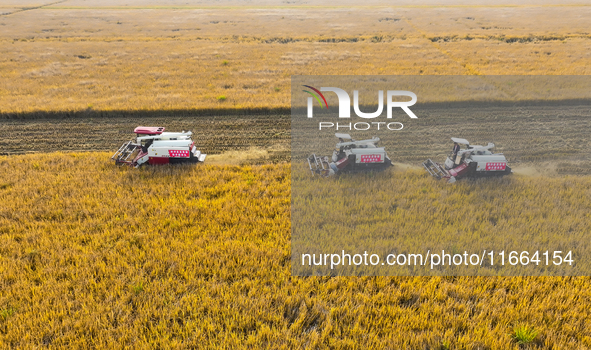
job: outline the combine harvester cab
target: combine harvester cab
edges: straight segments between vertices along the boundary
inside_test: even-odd
[[[447,158],[443,166],[429,159],[422,164],[429,174],[439,179],[446,178],[448,183],[452,183],[459,179],[466,177],[473,178],[503,176],[512,173],[511,168],[507,165],[507,161],[505,157],[502,153],[492,153],[491,149],[494,148],[494,144],[490,143],[486,146],[474,145],[470,145],[467,140],[459,138],[450,138],[456,144],[459,149],[455,155],[453,151]],[[466,149],[461,149],[462,145]]]
[[[195,143],[191,138],[193,132],[164,132],[165,127],[146,127],[138,126],[134,131],[136,134],[136,142],[130,141],[122,145],[118,151],[111,157],[118,166],[124,164],[136,167],[145,164],[153,165],[158,164],[195,163],[204,162],[206,155],[195,148]]]
[[[319,157],[314,154],[307,158],[309,167],[313,175],[319,175],[325,177],[331,176],[343,172],[358,172],[381,171],[393,165],[386,153],[384,147],[377,147],[376,144],[381,140],[377,137],[373,137],[372,139],[359,141],[353,140],[349,134],[336,133],[335,135],[339,140],[331,158],[327,156]]]

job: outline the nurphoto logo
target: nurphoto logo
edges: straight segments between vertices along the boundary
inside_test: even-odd
[[[339,114],[339,118],[351,118],[351,100],[349,95],[345,90],[334,87],[323,87],[317,89],[309,85],[302,85],[310,90],[301,90],[310,95],[307,99],[307,118],[313,118],[313,109],[314,99],[317,101],[321,109],[329,109],[325,96],[322,92],[333,92],[338,96]],[[411,91],[393,90],[387,90],[386,114],[388,119],[392,118],[392,110],[395,108],[401,108],[410,118],[415,119],[419,118],[409,109],[417,102],[417,95]],[[389,123],[383,122],[373,122],[369,123],[365,122],[339,124],[337,121],[336,126],[336,130],[342,129],[355,130],[367,130],[374,126],[379,130],[381,126],[386,125],[387,130],[402,130],[403,124],[399,122],[393,122]],[[382,115],[384,108],[384,90],[378,90],[378,106],[376,112],[366,113],[361,111],[359,107],[359,90],[353,90],[353,109],[356,115],[361,118],[368,119],[376,118]],[[329,122],[319,122],[319,130],[335,127],[335,123]],[[410,97],[411,101],[394,101],[394,96],[403,96]]]

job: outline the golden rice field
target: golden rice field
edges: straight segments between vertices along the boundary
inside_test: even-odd
[[[394,277],[291,277],[290,262],[290,166],[285,164],[254,166],[166,166],[137,169],[113,167],[108,153],[53,153],[0,157],[0,304],[0,343],[3,348],[269,348],[497,349],[521,349],[514,337],[516,329],[535,329],[536,337],[526,348],[582,349],[591,347],[590,309],[591,285],[588,278]],[[432,180],[411,170],[409,186],[422,186]],[[587,187],[587,177],[568,179],[573,192]],[[501,196],[504,189],[486,187],[484,195]],[[546,183],[544,178],[531,178],[532,184]],[[550,186],[561,186],[561,179],[554,179]],[[401,182],[405,173],[392,173]]]
[[[460,181],[453,185],[431,178],[423,168],[412,168],[399,164],[384,172],[364,174],[343,174],[336,178],[312,177],[306,163],[294,161],[292,169],[292,272],[297,275],[348,275],[403,276],[407,275],[462,276],[555,276],[570,275],[587,276],[591,274],[591,247],[587,243],[587,234],[591,228],[591,176],[536,177],[515,174],[499,178]],[[366,252],[378,255],[383,263],[388,254],[422,254],[424,259],[427,253],[469,254],[496,251],[495,260],[485,259],[481,266],[448,265],[419,266],[415,263],[385,265],[381,264],[354,264],[330,266],[317,261],[304,263],[302,254],[340,254],[343,250],[352,255]],[[530,262],[522,264],[501,263],[500,252],[524,252],[529,256],[546,251],[561,251],[564,256],[570,251],[574,261],[559,265]]]
[[[515,74],[591,75],[591,40],[588,28],[591,7],[583,3],[553,4],[549,2],[514,1],[506,6],[497,2],[432,1],[421,7],[411,1],[397,2],[398,8],[382,1],[368,1],[362,6],[350,1],[337,6],[330,1],[317,1],[313,4],[298,0],[278,4],[271,2],[248,4],[236,1],[184,3],[175,1],[164,6],[157,1],[139,0],[126,3],[70,0],[53,3],[48,0],[44,7],[28,10],[38,4],[6,3],[0,10],[0,65],[0,113],[22,113],[36,111],[213,109],[232,109],[290,107],[291,75],[500,75]]]
[[[0,150],[0,349],[52,348],[211,349],[263,348],[268,349],[591,349],[591,281],[584,277],[296,277],[291,270],[291,166],[285,163],[264,164],[288,159],[291,75],[591,75],[590,7],[587,3],[517,0],[510,3],[459,0],[397,1],[397,8],[380,0],[331,2],[261,0],[254,4],[232,0],[161,1],[5,0],[0,5],[0,124],[4,130]],[[502,134],[519,135],[524,130],[535,130],[538,136],[525,139],[492,138],[472,111],[461,132],[472,140],[492,141],[522,168],[510,179],[443,186],[413,168],[379,174],[391,183],[408,186],[400,194],[381,199],[391,217],[401,218],[410,210],[428,208],[423,217],[452,209],[464,200],[479,203],[519,194],[530,204],[520,226],[512,227],[502,218],[517,215],[501,205],[479,207],[480,224],[470,221],[462,231],[493,229],[493,221],[509,230],[524,227],[526,219],[584,233],[589,227],[589,198],[587,108],[584,103],[558,114],[536,109],[530,119],[497,119]],[[108,158],[145,116],[171,129],[191,128],[210,155],[204,165],[116,168]],[[421,118],[406,138],[383,139],[393,160],[415,165],[427,156],[439,159],[449,151],[440,135],[455,124],[445,113],[440,121]],[[333,189],[348,177],[323,181],[308,178],[300,168],[303,181]],[[335,140],[310,144],[317,152],[328,152]],[[575,211],[563,213],[569,221],[550,222],[561,213],[552,208]],[[537,192],[558,196],[540,203]],[[317,206],[323,203],[308,189]]]

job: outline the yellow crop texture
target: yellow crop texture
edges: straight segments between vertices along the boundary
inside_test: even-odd
[[[521,324],[539,331],[533,344],[541,348],[591,348],[590,310],[591,284],[588,278],[516,278],[414,277],[408,278],[290,277],[290,165],[238,166],[166,166],[137,169],[113,167],[106,153],[54,153],[0,157],[0,348],[30,348],[46,346],[50,348],[226,348],[389,348],[520,349],[511,332]],[[399,182],[408,176],[409,192],[423,193],[420,187],[428,178],[411,172],[394,175]],[[556,186],[564,185],[588,195],[587,178],[553,181]],[[502,189],[483,186],[487,195],[507,195]],[[544,178],[531,178],[532,184],[546,185]],[[440,186],[434,183],[429,191]]]
[[[590,6],[579,3],[541,6],[531,3],[523,6],[479,5],[446,6],[442,3],[432,6],[418,6],[410,0],[405,4],[377,1],[367,4],[351,3],[339,6],[330,1],[320,1],[314,6],[298,4],[251,7],[240,1],[227,1],[231,6],[224,7],[198,6],[153,6],[153,1],[133,1],[138,6],[120,6],[97,0],[48,6],[32,12],[0,7],[1,12],[15,12],[2,18],[0,40],[0,114],[11,114],[94,110],[106,113],[110,111],[207,110],[219,109],[239,111],[246,109],[290,108],[291,75],[591,75],[591,46],[588,19],[591,15]]]
[[[343,253],[360,254],[378,254],[383,260],[389,254],[415,254],[438,253],[456,254],[506,251],[506,256],[512,251],[543,254],[544,251],[563,251],[565,256],[570,250],[576,258],[572,265],[565,263],[558,268],[552,264],[529,262],[511,265],[507,257],[503,266],[497,254],[492,267],[489,259],[477,268],[462,265],[451,268],[438,266],[433,270],[411,266],[371,266],[352,266],[331,271],[324,265],[308,263],[297,272],[302,274],[397,275],[431,274],[446,275],[503,275],[590,275],[590,252],[585,238],[591,228],[591,176],[535,177],[518,175],[476,180],[464,179],[451,186],[445,180],[437,181],[427,175],[424,169],[399,171],[393,169],[379,173],[359,174],[347,174],[328,179],[311,176],[307,165],[294,165],[292,222],[295,230],[292,242],[297,259],[301,263],[301,254]]]

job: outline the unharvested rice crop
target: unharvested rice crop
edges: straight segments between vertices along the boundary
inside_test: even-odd
[[[137,169],[113,167],[106,153],[52,153],[0,157],[0,316],[0,343],[2,347],[99,348],[340,348],[430,349],[441,348],[474,349],[519,349],[514,329],[532,328],[538,332],[530,346],[534,348],[591,348],[589,314],[590,284],[588,278],[370,277],[291,277],[290,265],[290,167],[285,164],[254,166],[166,166]]]

